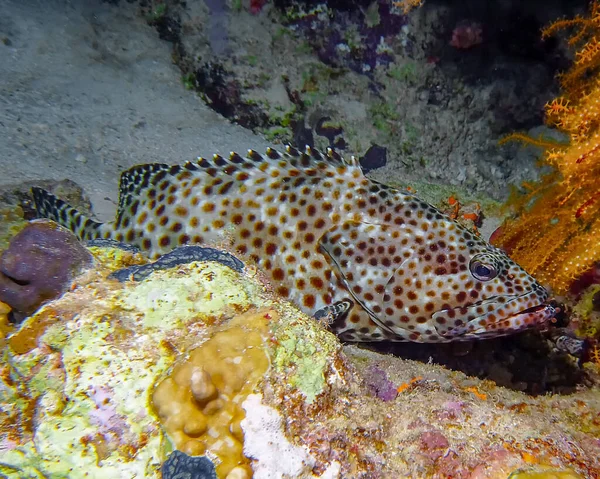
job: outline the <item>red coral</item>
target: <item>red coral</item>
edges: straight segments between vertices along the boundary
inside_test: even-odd
[[[483,42],[482,31],[482,27],[480,23],[464,20],[456,24],[452,34],[452,38],[449,45],[459,49],[468,49]]]
[[[250,3],[249,11],[254,15],[255,15],[259,14],[264,6],[267,2],[267,0],[251,0]]]

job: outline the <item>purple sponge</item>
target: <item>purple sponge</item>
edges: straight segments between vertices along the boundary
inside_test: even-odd
[[[42,219],[32,221],[12,239],[8,247],[0,257],[0,300],[12,308],[12,320],[19,322],[32,313],[44,302],[59,297],[68,287],[72,279],[84,268],[93,264],[93,258],[89,251],[82,245],[73,233],[50,220]]]

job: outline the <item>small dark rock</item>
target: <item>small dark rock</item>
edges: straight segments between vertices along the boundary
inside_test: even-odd
[[[259,106],[248,102],[243,99],[242,83],[229,71],[222,65],[216,62],[207,62],[194,72],[194,83],[196,90],[200,92],[206,97],[211,108],[225,117],[249,129],[265,127],[269,125],[269,117]]]
[[[44,302],[59,297],[66,289],[73,278],[83,269],[93,263],[93,258],[90,252],[84,248],[73,233],[50,220],[41,219],[32,221],[12,239],[8,247],[0,257],[0,299],[12,308],[12,321],[19,322],[34,312]]]
[[[202,262],[206,262],[210,261],[222,264],[238,272],[244,271],[244,263],[230,253],[213,248],[191,245],[176,248],[162,256],[155,262],[143,265],[132,266],[112,272],[109,277],[116,279],[122,283],[129,280],[136,281],[141,281],[149,276],[152,272],[156,271],[169,269],[181,264],[188,264],[195,261]]]
[[[372,145],[367,151],[364,156],[360,158],[360,164],[365,174],[366,173],[374,169],[380,168],[386,165],[387,161],[387,149],[383,147],[376,145]]]
[[[111,239],[97,238],[85,242],[86,247],[112,248],[117,248],[127,252],[134,253],[140,253],[140,249],[136,246],[131,244],[120,242],[116,240]]]
[[[339,148],[338,142],[343,134],[343,128],[337,124],[333,123],[330,117],[326,116],[319,119],[315,127],[315,133],[320,136],[327,138],[329,141],[329,146],[332,148]]]
[[[315,128],[316,133],[321,136],[327,137],[332,142],[339,135],[343,133],[343,130],[341,126],[332,123],[331,117],[326,116],[319,119]]]
[[[174,450],[162,466],[161,471],[163,479],[217,479],[215,467],[212,461],[205,456],[201,456],[191,457],[180,451]]]
[[[313,134],[311,129],[306,127],[302,118],[301,120],[296,122],[293,129],[293,144],[301,148],[302,147],[307,146],[314,147],[314,139]]]
[[[160,39],[173,43],[178,42],[180,38],[181,26],[180,20],[174,15],[167,15],[166,8],[164,12],[157,11],[151,12],[148,18],[148,23],[156,28],[159,34]]]
[[[592,300],[592,306],[593,310],[597,312],[600,311],[600,291],[598,291],[593,295]]]

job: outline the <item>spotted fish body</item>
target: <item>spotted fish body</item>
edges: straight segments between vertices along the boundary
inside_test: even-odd
[[[245,158],[233,152],[228,159],[218,156],[179,166],[156,164],[137,166],[123,173],[116,222],[103,225],[86,218],[65,203],[39,188],[33,191],[38,212],[72,229],[81,239],[108,238],[137,245],[154,258],[178,246],[192,243],[227,245],[247,261],[254,261],[271,279],[278,294],[295,302],[307,313],[332,313],[332,328],[342,339],[361,341],[393,340],[397,341],[442,342],[499,336],[546,323],[554,314],[551,306],[544,304],[548,293],[529,275],[503,253],[417,197],[366,179],[354,157],[348,162],[331,150],[324,155],[308,147],[303,153],[289,147],[284,154],[269,148],[264,157],[251,149]]]

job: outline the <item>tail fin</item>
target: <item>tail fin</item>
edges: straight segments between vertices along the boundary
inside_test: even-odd
[[[88,218],[67,203],[45,190],[37,187],[31,187],[35,207],[38,217],[50,219],[74,232],[79,239],[84,241],[103,237],[103,224],[92,220]]]

